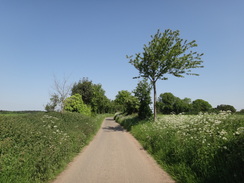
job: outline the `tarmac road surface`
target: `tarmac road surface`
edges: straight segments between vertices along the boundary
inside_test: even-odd
[[[82,150],[82,152],[70,163],[65,171],[61,173],[53,183],[171,183],[176,182],[171,179],[169,175],[163,171],[141,146],[130,133],[126,132],[122,127],[111,118],[105,118],[99,131],[90,144]]]

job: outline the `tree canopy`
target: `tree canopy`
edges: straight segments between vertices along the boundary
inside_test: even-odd
[[[82,100],[83,100],[85,104],[91,106],[92,112],[95,113],[105,113],[110,111],[110,101],[105,95],[105,90],[103,89],[101,84],[95,84],[87,78],[83,78],[83,79],[73,85],[72,90],[72,95],[79,94],[82,96]]]
[[[154,120],[156,120],[156,82],[159,80],[167,80],[168,78],[167,73],[177,77],[184,77],[184,74],[189,75],[199,75],[195,73],[192,73],[191,68],[202,68],[202,63],[201,56],[203,55],[191,50],[192,48],[197,47],[196,41],[194,40],[189,42],[180,38],[180,34],[178,30],[174,31],[168,29],[161,33],[159,29],[154,36],[151,36],[152,40],[147,44],[149,45],[144,45],[142,53],[138,53],[134,56],[126,57],[130,59],[129,63],[131,63],[139,72],[139,76],[135,77],[136,78],[142,77],[150,80],[153,87],[154,93]]]
[[[197,99],[193,101],[192,104],[192,108],[193,112],[197,113],[202,112],[206,112],[210,111],[211,108],[212,110],[212,106],[206,101],[202,99]]]
[[[136,99],[136,97],[132,95],[132,93],[126,90],[121,90],[123,91],[119,91],[115,98],[115,101],[114,102],[119,105],[120,105],[120,109],[125,113],[130,114],[138,112],[139,106],[139,102],[137,97]]]

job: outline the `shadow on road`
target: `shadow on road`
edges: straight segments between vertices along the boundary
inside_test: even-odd
[[[119,125],[118,125],[114,127],[109,126],[101,128],[106,132],[111,132],[122,131],[123,133],[124,129]]]

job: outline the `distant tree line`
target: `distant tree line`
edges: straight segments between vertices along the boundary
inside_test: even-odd
[[[57,87],[57,85],[55,85],[55,90],[58,91],[57,88],[66,88],[65,93],[69,92],[69,96],[63,97],[62,92],[55,92],[55,93],[51,95],[50,102],[45,106],[46,111],[59,111],[63,112],[65,111],[82,113],[86,115],[96,114],[109,113],[114,113],[116,110],[116,106],[114,106],[114,102],[106,97],[105,92],[105,90],[103,89],[101,84],[95,84],[90,80],[89,79],[84,77],[83,79],[76,83],[74,83],[72,87],[66,87],[64,86],[64,82],[60,82],[62,87]],[[58,83],[55,80],[55,84]]]
[[[153,111],[154,121],[155,121],[157,113],[166,114],[177,114],[181,113],[196,114],[200,112],[216,112],[222,110],[229,110],[234,113],[236,110],[232,105],[220,105],[214,108],[206,101],[202,99],[197,99],[192,102],[190,98],[181,99],[175,96],[171,93],[163,93],[156,97],[156,83],[160,80],[167,80],[169,75],[182,78],[186,75],[193,75],[197,76],[200,75],[192,71],[192,69],[203,68],[203,62],[201,58],[203,54],[195,51],[195,47],[198,47],[195,40],[191,41],[181,39],[179,30],[173,31],[167,28],[163,33],[158,30],[156,34],[151,36],[151,41],[143,46],[143,51],[127,57],[129,61],[138,71],[138,76],[133,78],[143,78],[143,80],[139,82],[135,90],[131,92],[125,90],[119,91],[114,100],[111,100],[107,98],[101,84],[95,84],[87,78],[84,78],[70,88],[67,84],[67,79],[60,83],[60,82],[55,81],[56,94],[51,95],[50,102],[46,106],[46,110],[50,111],[59,109],[61,112],[66,111],[82,113],[88,115],[94,114],[109,113],[120,111],[127,114],[138,113],[139,118],[143,119],[150,118],[152,114],[151,104],[153,104]],[[151,100],[150,94],[153,89],[153,103]],[[71,96],[68,97],[69,92]]]
[[[160,95],[157,101],[157,105],[158,113],[167,114],[175,114],[184,113],[193,114],[197,114],[200,112],[213,112],[226,111],[230,111],[235,114],[236,110],[233,106],[229,105],[225,105],[223,104],[219,105],[215,108],[213,108],[210,103],[202,99],[197,99],[192,102],[190,98],[188,98],[180,99],[180,98],[173,95],[172,93],[171,93],[168,92],[160,94]]]
[[[111,100],[106,97],[105,92],[101,84],[95,84],[87,78],[83,78],[83,79],[76,83],[75,82],[71,88],[70,86],[70,96],[65,98],[58,93],[51,94],[50,102],[46,106],[46,111],[62,111],[76,112],[81,113],[87,115],[109,113],[121,112],[129,115],[137,112],[140,119],[146,119],[152,117],[152,106],[151,108],[152,101],[150,93],[153,87],[149,84],[147,79],[140,81],[135,89],[131,92],[124,90],[119,91],[115,98],[115,100]],[[209,112],[230,111],[235,114],[236,110],[233,106],[221,104],[214,108],[206,101],[202,99],[197,99],[193,101],[189,98],[185,98],[181,99],[168,92],[165,93],[161,93],[157,99],[156,103],[157,109],[157,113],[164,114],[178,114],[182,113],[189,114],[197,114],[200,112]],[[244,110],[237,112],[243,114]],[[63,105],[63,108],[59,107]]]

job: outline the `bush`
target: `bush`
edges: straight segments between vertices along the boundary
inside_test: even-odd
[[[64,102],[64,110],[66,111],[73,112],[77,112],[81,114],[88,115],[86,116],[91,116],[91,108],[85,104],[84,103],[82,99],[82,96],[79,94],[74,94],[76,95],[72,95],[72,96],[67,98]]]

